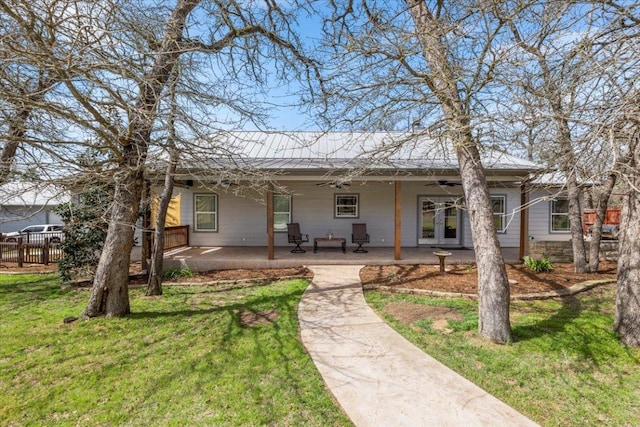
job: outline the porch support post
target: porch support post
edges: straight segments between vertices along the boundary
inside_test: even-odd
[[[275,260],[274,249],[274,192],[273,185],[271,182],[268,187],[267,194],[267,228],[268,250],[268,260]]]
[[[401,181],[395,181],[395,219],[394,242],[394,260],[401,260]]]
[[[529,240],[528,234],[529,230],[529,211],[527,206],[529,201],[529,184],[527,180],[524,180],[521,185],[520,189],[521,193],[520,202],[521,207],[520,214],[520,237],[519,254],[519,258],[522,259],[528,254]]]

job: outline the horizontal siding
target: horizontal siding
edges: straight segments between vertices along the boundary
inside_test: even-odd
[[[567,241],[571,239],[570,232],[557,232],[551,233],[550,220],[551,201],[556,194],[550,191],[543,189],[537,189],[531,192],[530,201],[531,203],[529,221],[529,233],[530,239],[542,241]]]
[[[506,200],[505,212],[506,216],[504,220],[506,227],[504,232],[498,233],[498,239],[501,247],[519,247],[520,241],[520,188],[490,188],[490,196],[505,196]],[[463,214],[463,247],[473,248],[473,241],[470,221],[468,213],[465,211]]]
[[[370,246],[394,247],[394,217],[395,199],[393,182],[353,182],[351,186],[339,189],[326,186],[320,187],[312,181],[287,183],[287,189],[292,195],[292,221],[300,223],[301,231],[312,238],[324,236],[331,231],[336,237],[345,237],[350,244],[352,223],[366,223],[371,240]],[[191,225],[191,244],[195,246],[263,246],[267,245],[266,224],[266,197],[252,190],[240,196],[233,193],[233,187],[226,191],[222,189],[216,192],[218,196],[218,232],[195,232],[193,228],[194,216],[193,196],[197,193],[211,193],[210,190],[195,188],[182,189],[181,214],[182,223]],[[418,245],[419,213],[419,199],[423,196],[443,196],[462,197],[461,187],[445,188],[426,186],[421,182],[402,182],[402,212],[401,216],[402,246],[413,247]],[[336,194],[359,194],[359,218],[334,218],[334,198]],[[501,245],[507,247],[518,247],[520,216],[515,212],[506,233],[498,235]],[[507,196],[507,213],[519,206],[519,188],[502,188],[491,192]],[[461,244],[472,247],[470,226],[467,213],[462,212]],[[288,245],[286,232],[275,232],[275,243],[278,247]]]
[[[506,228],[504,232],[498,234],[498,239],[502,247],[519,247],[520,243],[520,210],[521,206],[520,199],[520,192],[519,188],[503,188],[499,189],[491,189],[491,195],[502,195],[506,196],[506,204],[505,208],[506,216],[504,220]]]

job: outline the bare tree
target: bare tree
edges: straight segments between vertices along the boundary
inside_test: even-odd
[[[493,65],[498,55],[493,46],[503,24],[476,4],[461,4],[457,2],[432,2],[413,0],[394,4],[371,0],[335,5],[333,16],[325,24],[332,31],[329,43],[339,64],[335,68],[339,70],[329,82],[330,102],[349,127],[389,128],[394,122],[401,124],[411,115],[420,118],[425,126],[436,124],[442,127],[445,139],[453,145],[458,161],[467,210],[469,214],[478,269],[479,293],[479,333],[495,343],[506,343],[512,339],[509,317],[509,285],[493,219],[492,205],[481,159],[478,125],[482,118],[482,93],[491,82]]]
[[[147,296],[158,295],[162,295],[163,259],[164,253],[165,233],[166,217],[173,193],[176,169],[179,159],[179,152],[176,146],[176,112],[175,81],[179,72],[176,68],[174,72],[174,77],[169,89],[169,106],[168,131],[166,146],[169,156],[165,174],[164,186],[158,202],[157,212],[155,220],[154,235],[153,244],[151,250],[151,262],[149,266],[149,270],[146,294]]]
[[[585,68],[583,57],[589,40],[572,42],[562,48],[558,46],[558,37],[580,21],[570,22],[569,14],[575,7],[568,3],[561,5],[554,3],[549,3],[542,6],[546,9],[541,13],[533,11],[529,14],[526,9],[518,11],[519,15],[509,20],[508,24],[515,41],[533,60],[517,58],[526,64],[521,71],[524,75],[521,86],[525,91],[543,101],[549,113],[549,118],[555,125],[556,130],[555,135],[556,143],[551,146],[557,146],[555,162],[563,173],[566,183],[569,205],[569,218],[572,241],[575,272],[584,272],[589,271],[582,226],[581,191],[577,169],[576,145],[571,123],[572,115],[577,96],[576,91],[582,86],[567,80],[582,78]],[[523,35],[523,28],[527,28],[528,36]]]
[[[505,343],[512,340],[509,317],[509,285],[500,246],[496,234],[491,201],[477,142],[472,133],[470,112],[459,95],[458,81],[449,58],[452,52],[447,48],[446,35],[442,20],[429,9],[426,0],[407,0],[408,5],[423,49],[423,53],[431,72],[425,81],[440,102],[451,139],[454,143],[460,168],[460,173],[471,224],[474,246],[478,268],[479,306],[479,332],[485,337],[495,342]]]
[[[187,19],[199,1],[180,0],[176,5],[167,21],[164,34],[157,49],[156,55],[152,65],[144,75],[135,108],[126,134],[120,138],[121,158],[118,164],[118,174],[115,180],[114,205],[111,212],[111,219],[104,247],[96,273],[89,301],[82,314],[85,318],[103,314],[110,316],[121,316],[130,313],[128,288],[130,256],[133,244],[134,228],[137,218],[142,192],[144,173],[144,166],[151,137],[155,114],[159,99],[180,55],[185,50],[181,44]]]
[[[66,41],[84,39],[81,22],[83,18],[76,7],[76,2],[68,0],[39,1],[29,2],[18,0],[1,0],[0,5],[0,57],[2,61],[0,68],[0,101],[2,105],[3,124],[1,133],[3,144],[0,154],[0,183],[6,182],[14,167],[17,151],[21,145],[26,151],[39,131],[41,138],[51,137],[51,134],[43,134],[43,127],[34,132],[34,112],[40,115],[42,106],[48,93],[61,84],[59,77],[50,67],[54,59],[47,60],[39,54],[45,51],[57,55],[57,59],[63,56],[69,66],[73,64],[64,47],[66,42],[59,39],[63,34]],[[93,47],[95,40],[73,47],[80,56]]]
[[[623,199],[619,240],[619,249],[616,304],[614,327],[615,332],[620,336],[622,343],[629,346],[640,347],[640,224],[640,110],[636,98],[630,105],[626,106],[627,111],[625,115],[629,123],[627,140],[628,154],[619,170],[621,177],[629,187]]]
[[[151,55],[150,64],[139,80],[140,88],[125,133],[118,138],[119,158],[115,180],[115,202],[111,212],[109,229],[100,261],[96,273],[90,299],[83,313],[83,317],[91,317],[99,315],[120,316],[129,313],[128,286],[128,269],[135,225],[140,205],[146,159],[160,99],[181,56],[193,52],[203,52],[209,55],[219,54],[226,49],[229,60],[247,60],[249,65],[257,66],[261,48],[271,46],[272,50],[281,52],[282,57],[286,56],[305,63],[306,59],[287,36],[293,36],[281,9],[267,1],[260,14],[240,9],[238,4],[222,5],[216,4],[213,11],[223,16],[212,27],[210,38],[207,42],[185,36],[185,29],[190,19],[196,19],[195,9],[201,2],[197,0],[180,0],[176,5],[164,26],[164,34]]]
[[[179,148],[203,163],[222,150],[229,152],[234,148],[213,147],[211,141],[201,136],[212,134],[218,113],[238,122],[249,120],[259,123],[265,117],[253,95],[260,95],[268,76],[275,73],[283,80],[309,77],[314,64],[300,52],[292,23],[299,4],[289,1],[286,8],[271,1],[250,4],[209,2],[190,0],[178,1],[171,9],[163,2],[155,4],[134,0],[112,0],[98,3],[73,0],[44,1],[6,0],[2,5],[15,26],[31,44],[25,61],[36,70],[44,69],[57,85],[42,98],[34,99],[15,94],[16,105],[26,104],[33,117],[35,113],[48,119],[28,124],[29,132],[21,142],[26,149],[23,154],[67,166],[48,170],[73,172],[74,159],[89,148],[104,154],[103,174],[95,179],[114,188],[114,201],[108,214],[109,230],[95,278],[91,296],[82,316],[89,317],[100,315],[117,316],[129,313],[128,292],[128,271],[134,231],[139,213],[143,178],[149,149],[154,140],[153,132],[161,132],[158,119],[158,108],[178,59],[184,58],[194,72],[190,80],[184,79],[178,103],[184,103],[182,120],[189,123],[191,143]],[[6,45],[2,55],[11,56],[23,45]],[[40,33],[50,36],[56,43],[44,43],[39,38]],[[38,13],[50,6],[55,14]]]
[[[613,169],[623,195],[619,242],[617,289],[614,328],[622,343],[629,346],[640,347],[640,108],[638,83],[640,75],[640,60],[635,53],[640,47],[640,4],[635,2],[622,5],[612,2],[606,2],[601,7],[609,8],[614,18],[607,21],[595,37],[594,65],[599,67],[603,77],[600,83],[605,89],[602,98],[606,100],[600,110],[602,116],[601,125],[604,133],[610,136],[609,150],[614,158]]]

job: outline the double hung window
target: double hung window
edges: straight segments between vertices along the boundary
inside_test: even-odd
[[[194,201],[195,231],[217,231],[217,223],[218,199],[216,194],[194,194]]]
[[[566,232],[570,231],[569,214],[569,203],[568,199],[559,199],[551,201],[551,232]]]
[[[506,226],[505,222],[506,208],[506,196],[491,196],[491,200],[495,227],[497,232],[501,233],[505,231]]]
[[[335,218],[359,218],[359,195],[355,194],[335,194]]]
[[[292,200],[290,195],[278,194],[274,194],[274,231],[287,231],[287,223],[291,223],[291,204]]]

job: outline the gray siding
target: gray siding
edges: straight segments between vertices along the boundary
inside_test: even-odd
[[[501,247],[519,247],[520,241],[520,188],[506,188],[491,188],[489,193],[493,196],[505,196],[505,211],[506,215],[504,219],[506,229],[502,232],[498,233],[498,237]],[[463,247],[473,248],[473,243],[471,227],[468,213],[464,210],[463,215]]]
[[[390,247],[394,246],[394,184],[387,182],[353,182],[351,186],[340,189],[317,186],[315,181],[287,183],[287,187],[292,196],[292,221],[300,223],[301,231],[312,238],[324,236],[330,231],[337,237],[345,237],[350,244],[352,223],[366,223],[371,239],[371,246]],[[193,195],[213,191],[197,188],[183,189],[181,208],[182,223],[191,225],[191,245],[196,246],[263,246],[267,245],[266,224],[266,205],[264,196],[254,191],[238,196],[233,193],[234,188],[217,190],[218,200],[218,232],[197,232],[193,230],[194,216]],[[436,186],[426,188],[423,182],[402,182],[402,246],[413,247],[418,246],[419,210],[419,197],[424,196],[447,196],[453,193],[462,196],[461,186],[443,189]],[[334,198],[336,194],[359,194],[359,218],[334,218]],[[519,232],[520,218],[517,212],[508,220],[509,226],[506,232],[499,235],[501,246],[516,248],[519,244]],[[507,196],[507,213],[519,206],[519,188],[501,188],[491,193]],[[461,245],[472,247],[471,233],[467,213],[462,212]],[[275,232],[275,243],[278,247],[288,245],[286,232]]]
[[[570,232],[551,232],[550,218],[551,200],[559,193],[544,189],[536,189],[532,191],[530,199],[533,204],[529,210],[529,235],[533,240],[544,241],[567,241],[571,239]]]

